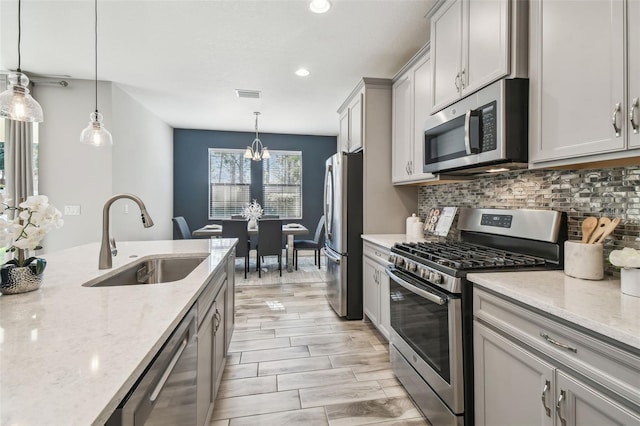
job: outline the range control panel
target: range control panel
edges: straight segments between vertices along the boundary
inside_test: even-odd
[[[482,214],[481,219],[481,225],[488,226],[498,227],[503,228],[511,228],[512,224],[513,216],[511,215],[487,214]]]

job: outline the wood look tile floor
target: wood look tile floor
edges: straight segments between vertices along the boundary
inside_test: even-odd
[[[300,254],[298,271],[279,276],[275,260],[266,259],[261,280],[255,270],[255,256],[252,257],[250,273],[245,281],[243,273],[244,261],[238,258],[236,266],[236,324],[222,381],[215,403],[211,426],[268,425],[406,425],[411,426],[428,425],[391,371],[387,342],[369,322],[343,320],[334,313],[325,298],[325,266],[319,270],[314,264],[313,257]]]

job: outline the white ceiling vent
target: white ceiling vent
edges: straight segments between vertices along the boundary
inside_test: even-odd
[[[259,99],[261,96],[261,91],[253,90],[252,90],[235,89],[235,90],[237,97],[242,98]]]

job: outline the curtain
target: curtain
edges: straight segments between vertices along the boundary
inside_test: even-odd
[[[29,196],[34,194],[33,181],[33,124],[29,122],[23,122],[10,120],[6,120],[5,135],[5,198],[12,200],[10,205],[16,205],[24,200]]]

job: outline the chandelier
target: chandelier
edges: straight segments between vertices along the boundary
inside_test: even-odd
[[[244,158],[251,159],[254,161],[259,161],[270,158],[270,154],[267,147],[263,147],[261,140],[259,139],[258,130],[258,117],[260,114],[260,112],[254,112],[255,116],[255,130],[256,136],[250,147],[248,145],[244,154]]]

